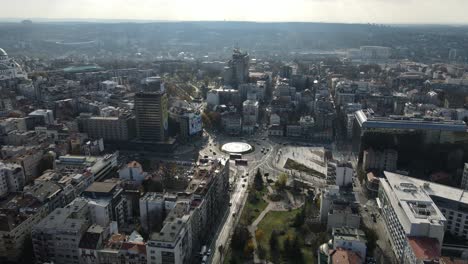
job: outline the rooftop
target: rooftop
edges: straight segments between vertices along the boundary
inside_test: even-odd
[[[84,191],[86,192],[105,193],[109,193],[113,191],[117,185],[117,183],[111,182],[95,182]]]
[[[372,109],[363,109],[355,112],[356,119],[361,127],[368,128],[376,128],[399,129],[431,130],[439,130],[457,132],[466,132],[467,130],[466,124],[462,121],[456,120],[446,120],[442,118],[432,117],[427,117],[419,118],[407,116],[401,116],[393,115],[395,116],[382,117],[374,116]]]
[[[353,228],[343,227],[339,227],[341,228],[333,228],[332,234],[333,234],[334,239],[344,240],[351,241],[360,241],[366,243],[366,238],[365,234],[362,230]]]
[[[351,264],[362,263],[362,258],[356,253],[352,251],[340,248],[334,250],[330,250],[329,254],[331,258],[331,263],[334,264]]]
[[[437,239],[433,238],[423,237],[408,237],[408,242],[411,247],[416,258],[421,261],[427,261],[438,260],[440,256],[440,245]]]
[[[417,182],[412,178],[402,175],[388,172],[384,172],[386,179],[381,181],[381,188],[383,188],[387,194],[390,202],[404,228],[406,233],[409,234],[413,224],[428,224],[432,226],[444,226],[446,219],[427,193],[422,185]]]

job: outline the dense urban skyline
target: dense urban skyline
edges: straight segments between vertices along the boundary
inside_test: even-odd
[[[468,24],[468,18],[465,13],[468,8],[468,2],[461,0],[448,0],[441,3],[435,0],[424,1],[420,0],[403,1],[363,0],[290,0],[287,5],[283,2],[275,0],[271,1],[262,0],[256,1],[241,0],[236,2],[224,0],[219,1],[209,0],[194,1],[180,0],[171,1],[163,0],[152,1],[148,0],[129,1],[125,0],[105,1],[78,0],[70,1],[44,0],[18,0],[20,1],[2,3],[2,12],[0,19],[13,18],[40,18],[73,20],[92,19],[147,20],[197,21],[201,20],[220,21],[224,20],[235,21],[283,22],[288,21],[319,22],[359,23],[420,24]],[[17,8],[26,6],[29,8]]]

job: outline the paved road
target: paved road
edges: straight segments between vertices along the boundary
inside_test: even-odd
[[[255,173],[257,169],[264,165],[267,161],[273,157],[273,152],[271,151],[264,155],[260,152],[261,147],[270,148],[273,146],[268,142],[260,139],[261,134],[251,138],[250,143],[256,147],[256,150],[252,153],[244,156],[248,161],[249,165],[245,167],[238,167],[238,171],[237,180],[234,185],[233,191],[231,195],[231,202],[232,204],[230,208],[229,213],[226,217],[224,224],[218,232],[217,238],[215,244],[211,246],[213,254],[213,258],[211,259],[211,263],[222,263],[224,257],[218,249],[221,246],[226,249],[229,245],[229,240],[234,229],[238,222],[246,200],[248,192],[248,185],[252,184]],[[220,137],[217,139],[227,142],[231,139],[228,137]],[[239,176],[247,174],[248,172],[249,176],[245,178],[239,178]],[[231,141],[242,141],[237,138],[237,140],[232,139]],[[257,144],[253,142],[259,142]]]

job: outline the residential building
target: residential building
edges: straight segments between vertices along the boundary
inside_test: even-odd
[[[181,218],[177,217],[167,217],[163,227],[160,232],[152,233],[147,245],[148,259],[148,264],[175,264],[190,263],[191,243],[191,233],[188,228],[189,228],[187,223],[189,215],[184,214]]]
[[[328,263],[331,264],[347,264],[364,263],[365,260],[361,258],[358,254],[350,250],[348,250],[339,248],[337,249],[330,250],[329,255]]]
[[[354,175],[354,171],[351,163],[347,162],[328,162],[327,165],[327,180],[330,184],[338,186],[348,186],[352,184],[353,179]]]
[[[37,199],[20,195],[17,195],[2,202],[0,206],[0,263],[18,263],[24,253],[24,248],[32,229],[40,221],[47,216],[47,209]]]
[[[16,164],[11,164],[0,162],[0,197],[3,197],[7,195],[11,192],[18,192],[22,191],[25,184],[25,178],[24,173],[22,167]]]
[[[32,236],[33,246],[36,263],[40,263],[51,262],[59,264],[79,264],[79,246],[82,235],[85,233],[90,225],[88,218],[89,214],[87,203],[83,201],[75,201],[63,208],[57,208],[45,218],[33,227],[31,234]]]
[[[344,249],[349,250],[358,254],[363,261],[366,259],[367,248],[366,244],[367,242],[365,234],[362,230],[353,228],[345,227],[341,227],[332,229],[333,243],[333,249],[337,249],[340,248]]]
[[[82,197],[87,199],[90,213],[90,217],[91,221],[104,227],[109,225],[111,221],[117,222],[119,227],[123,226],[125,224],[128,217],[127,206],[127,202],[123,194],[123,190],[116,182],[95,182],[82,193]]]
[[[90,114],[86,113],[84,114],[80,114],[78,121],[79,128],[81,132],[87,133],[88,136],[93,139],[97,139],[101,138],[107,141],[126,141],[130,140],[134,138],[134,125],[135,119],[129,115],[113,116],[93,116]]]
[[[147,173],[143,171],[142,165],[136,161],[131,161],[133,162],[128,163],[125,167],[120,169],[119,172],[119,178],[122,180],[131,181],[129,182],[135,183],[139,185],[141,185],[147,175]]]
[[[341,189],[337,186],[331,186],[324,190],[321,195],[320,212],[320,216],[321,222],[327,224],[327,229],[330,230],[337,227],[342,227],[359,228],[360,224],[360,217],[357,208],[357,202],[356,204],[354,193],[348,191],[344,189]]]
[[[38,117],[41,119],[41,123],[45,125],[51,125],[55,123],[54,118],[53,111],[48,109],[39,109],[30,113],[28,116],[33,117]]]
[[[157,229],[157,227],[161,227],[165,211],[165,202],[164,195],[159,193],[155,193],[147,192],[144,196],[139,199],[140,217],[140,223],[142,227],[145,231],[149,233]]]

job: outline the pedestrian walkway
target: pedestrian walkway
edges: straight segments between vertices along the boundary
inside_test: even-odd
[[[255,235],[258,225],[261,222],[268,212],[273,211],[286,211],[295,209],[300,208],[303,204],[303,202],[297,202],[289,191],[285,191],[290,202],[291,206],[288,206],[285,201],[281,201],[275,202],[268,199],[268,195],[272,194],[274,192],[272,187],[268,185],[267,188],[269,193],[262,198],[269,203],[267,206],[259,215],[254,221],[248,228],[251,235],[253,244],[255,249],[254,252],[254,263],[266,263],[266,261],[259,258],[257,250],[258,246]]]

